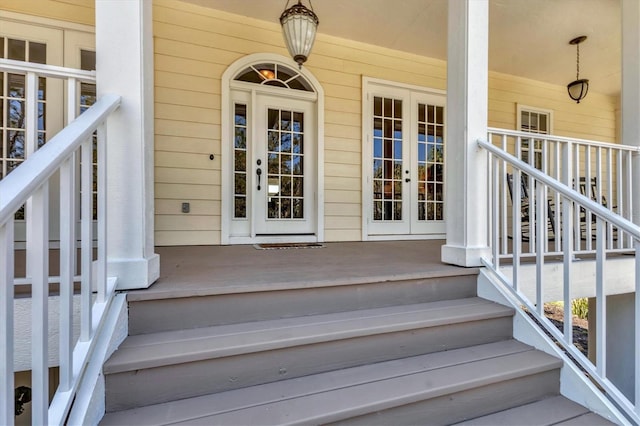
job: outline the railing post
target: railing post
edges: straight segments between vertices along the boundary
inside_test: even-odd
[[[636,239],[634,244],[635,254],[635,302],[634,329],[635,345],[633,345],[635,351],[634,356],[635,363],[634,367],[635,371],[634,372],[635,384],[634,388],[635,392],[634,397],[635,407],[635,411],[638,416],[640,416],[640,240]]]
[[[7,396],[0,399],[0,425],[12,425],[14,421],[14,343],[14,281],[14,221],[11,217],[5,224],[0,225],[0,320],[0,356],[0,390],[0,394]]]

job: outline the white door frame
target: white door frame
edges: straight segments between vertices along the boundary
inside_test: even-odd
[[[302,75],[314,89],[314,93],[297,90],[255,84],[234,80],[237,74],[251,65],[266,63],[280,64],[292,69],[298,69],[297,64],[289,58],[280,55],[264,53],[246,55],[229,66],[222,76],[221,131],[221,147],[222,151],[221,170],[221,244],[244,244],[270,242],[324,241],[324,92],[318,80],[305,68],[299,70]],[[252,224],[248,235],[237,236],[231,234],[231,226],[233,207],[232,177],[233,141],[232,129],[233,115],[234,93],[245,93],[253,106],[257,101],[256,96],[261,93],[294,99],[310,100],[315,102],[314,119],[316,125],[314,158],[315,164],[315,174],[313,178],[316,184],[315,199],[315,209],[312,213],[315,230],[315,236],[269,236],[259,237],[255,235],[255,228]],[[253,184],[253,172],[248,179],[248,184]],[[248,118],[255,124],[255,117]]]
[[[442,232],[429,233],[371,234],[370,224],[372,212],[373,200],[371,188],[372,178],[371,161],[373,157],[373,137],[371,133],[372,125],[371,120],[372,116],[373,96],[379,94],[383,96],[393,97],[399,94],[407,101],[403,103],[403,118],[408,124],[416,118],[412,112],[414,108],[414,103],[436,96],[446,102],[446,91],[434,89],[363,76],[362,85],[362,241],[389,240],[433,239],[446,237],[445,228],[443,223]],[[412,164],[409,169],[411,171],[410,178],[412,182],[416,181],[418,175]],[[413,215],[415,201],[410,196],[411,204],[409,210],[402,209]],[[414,157],[403,150],[403,163],[408,158],[411,162]],[[408,130],[403,132],[403,140],[410,136]]]

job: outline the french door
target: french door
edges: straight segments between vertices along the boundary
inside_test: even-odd
[[[309,101],[262,94],[256,95],[234,103],[234,113],[233,216],[231,223],[231,236],[259,239],[273,237],[314,236],[316,231],[315,210],[316,201],[315,126],[313,110],[314,104]]]
[[[444,95],[430,94],[395,88],[378,88],[368,96],[370,154],[365,159],[367,166],[365,170],[367,201],[366,206],[367,230],[369,235],[435,235],[444,233],[444,190],[445,100]]]

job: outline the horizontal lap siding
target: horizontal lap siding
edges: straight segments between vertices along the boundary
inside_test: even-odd
[[[219,244],[221,216],[221,164],[226,161],[221,152],[221,80],[223,71],[237,59],[251,53],[274,53],[287,56],[278,22],[264,22],[172,0],[155,0],[154,7],[156,141],[156,244],[161,245],[194,244]],[[442,90],[446,89],[446,62],[319,34],[306,67],[319,81],[325,93],[324,129],[325,239],[329,241],[361,240],[362,204],[362,112],[361,93],[362,76],[377,78]],[[516,129],[516,104],[554,110],[554,132],[561,135],[609,141],[615,141],[615,99],[593,93],[579,106],[570,101],[563,87],[491,72],[489,83],[489,126]],[[191,214],[180,214],[182,201],[191,201]],[[209,160],[209,154],[215,154],[215,160]]]
[[[0,12],[2,10],[30,15],[45,18],[55,19],[73,23],[95,26],[95,17],[94,0],[0,0]]]

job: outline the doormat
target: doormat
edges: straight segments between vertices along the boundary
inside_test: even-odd
[[[320,243],[266,243],[264,244],[255,244],[254,247],[261,250],[278,249],[292,249],[313,248],[321,248],[326,247]]]

